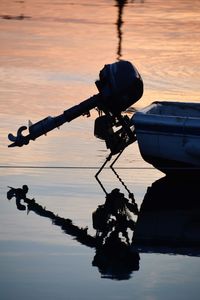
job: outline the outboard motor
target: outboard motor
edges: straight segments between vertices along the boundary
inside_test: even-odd
[[[129,61],[121,61],[106,65],[100,72],[99,79],[96,83],[99,93],[84,101],[64,111],[62,114],[55,117],[48,117],[34,124],[30,124],[29,129],[28,127],[29,132],[26,136],[21,133],[28,128],[24,125],[18,129],[16,137],[11,133],[7,136],[12,143],[8,147],[22,146],[28,144],[30,140],[34,140],[40,136],[43,135],[57,127],[76,118],[82,115],[89,115],[89,111],[96,107],[100,114],[95,123],[95,135],[100,138],[103,138],[106,142],[107,147],[110,149],[112,154],[116,154],[123,149],[135,139],[128,116],[122,116],[121,113],[140,99],[143,93],[143,82],[141,77],[136,68]],[[117,131],[112,130],[114,126],[119,127]]]

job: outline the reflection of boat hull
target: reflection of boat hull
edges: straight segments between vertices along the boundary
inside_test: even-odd
[[[184,171],[187,173],[193,171],[200,173],[200,103],[188,103],[168,102],[162,101],[164,102],[155,102],[142,110],[135,113],[132,119],[135,129],[139,147],[143,159],[165,173],[180,172]]]
[[[199,213],[192,211],[187,212],[179,210],[181,211],[170,212],[170,218],[168,213],[163,211],[161,212],[143,212],[142,217],[138,220],[134,242],[147,244],[164,245],[169,244],[169,242],[171,246],[177,246],[181,245],[185,246],[192,245],[200,245],[200,222],[196,220],[199,216]]]
[[[156,246],[179,246],[183,247],[200,246],[200,204],[198,195],[199,195],[199,183],[194,181],[193,182],[181,181],[177,182],[170,178],[164,177],[153,184],[147,191],[142,204],[134,232],[134,244]]]

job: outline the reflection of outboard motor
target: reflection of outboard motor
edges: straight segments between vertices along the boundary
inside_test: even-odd
[[[96,253],[93,260],[92,265],[97,266],[103,278],[106,278],[118,280],[126,280],[130,278],[133,271],[139,271],[139,265],[140,257],[138,252],[132,250],[130,246],[129,246],[118,237],[115,232],[111,232],[110,236],[106,239],[105,243],[96,249]]]
[[[121,232],[127,239],[127,244],[129,242],[126,231],[127,231],[127,227],[134,231],[134,222],[130,214],[138,215],[138,210],[137,205],[134,201],[130,202],[119,189],[114,189],[110,193],[106,195],[106,199],[105,204],[101,205],[94,211],[92,216],[93,218],[93,228],[97,230],[98,233],[104,232],[104,235],[113,229],[114,229],[118,232]]]
[[[21,210],[33,211],[38,215],[52,220],[52,224],[60,227],[64,233],[74,237],[80,243],[88,247],[95,248],[96,252],[92,264],[93,266],[97,266],[103,278],[109,278],[118,280],[129,279],[133,271],[139,270],[139,262],[140,258],[138,252],[132,249],[131,245],[127,241],[123,241],[119,235],[119,232],[123,229],[124,233],[128,228],[133,229],[134,222],[130,220],[128,221],[125,215],[127,200],[118,189],[114,189],[111,193],[107,195],[106,201],[101,210],[102,214],[104,209],[105,224],[112,215],[116,217],[115,224],[109,228],[103,227],[100,230],[99,225],[100,219],[96,224],[97,231],[101,231],[101,235],[91,236],[88,232],[88,227],[85,228],[74,225],[71,219],[61,217],[36,202],[34,198],[32,199],[27,198],[28,186],[24,184],[22,188],[15,188],[9,187],[10,189],[7,193],[8,201],[15,197],[17,209]],[[118,225],[116,220],[120,221]],[[101,217],[99,213],[97,217]],[[20,203],[23,201],[24,204]]]
[[[110,278],[118,280],[129,279],[133,271],[139,270],[139,262],[140,258],[138,252],[133,250],[130,243],[128,231],[133,232],[135,223],[131,217],[131,211],[134,215],[136,211],[136,204],[129,201],[119,189],[114,189],[111,193],[107,194],[105,204],[99,206],[93,214],[93,228],[96,229],[96,234],[97,242],[96,253],[92,262],[93,266],[97,266],[103,278]]]
[[[99,76],[99,80],[96,81],[96,85],[99,91],[99,93],[84,101],[79,104],[64,111],[61,115],[54,117],[48,117],[34,124],[31,124],[29,128],[29,133],[25,136],[21,133],[28,128],[25,126],[20,127],[17,132],[17,136],[10,134],[7,136],[12,143],[9,147],[19,146],[20,147],[29,143],[30,140],[34,140],[40,136],[43,135],[67,122],[69,122],[82,115],[89,115],[89,111],[94,108],[97,108],[99,112],[103,112],[105,114],[106,118],[97,121],[95,125],[95,135],[101,137],[100,131],[102,131],[99,127],[104,126],[108,123],[108,130],[106,131],[112,130],[113,126],[121,126],[120,130],[116,133],[114,138],[109,141],[103,137],[106,140],[107,146],[114,154],[119,152],[119,148],[115,150],[116,141],[121,141],[121,148],[123,149],[129,144],[134,141],[134,134],[130,128],[131,127],[130,122],[128,117],[122,117],[121,112],[125,110],[139,100],[143,93],[143,83],[140,75],[134,66],[129,61],[120,61],[115,63],[106,65],[104,67],[100,72]],[[103,125],[104,120],[106,124]]]

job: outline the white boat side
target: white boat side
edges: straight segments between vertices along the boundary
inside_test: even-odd
[[[135,128],[136,135],[138,142],[140,152],[144,160],[150,163],[165,173],[166,173],[170,170],[177,169],[200,169],[200,104],[198,103],[163,101],[158,101],[135,113],[132,118],[132,122]]]

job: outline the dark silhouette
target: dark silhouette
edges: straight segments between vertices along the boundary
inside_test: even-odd
[[[93,266],[97,267],[102,277],[118,280],[122,280],[129,279],[134,271],[139,270],[139,252],[167,253],[174,254],[180,254],[192,256],[200,256],[200,215],[199,184],[197,178],[185,179],[178,180],[177,178],[169,177],[163,177],[155,182],[148,188],[139,212],[135,203],[134,197],[130,197],[129,201],[118,189],[113,189],[111,193],[106,194],[105,203],[99,206],[92,214],[93,227],[96,231],[95,236],[88,234],[88,228],[82,228],[74,225],[71,219],[60,217],[39,204],[33,199],[27,198],[28,188],[25,184],[22,188],[10,188],[7,194],[8,201],[15,197],[17,209],[21,211],[34,212],[40,216],[48,218],[52,220],[52,224],[58,226],[67,234],[75,238],[77,241],[86,246],[95,249],[95,254],[92,263]],[[138,219],[135,223],[132,217],[134,215],[138,214]]]
[[[135,227],[133,240],[135,246],[138,245],[141,251],[166,252],[175,254],[182,253],[189,255],[200,255],[200,203],[199,182],[199,178],[195,177],[181,178],[165,176],[153,183],[151,187],[149,187],[143,201]]]
[[[108,278],[112,279],[121,280],[130,279],[132,271],[139,271],[139,261],[140,259],[138,251],[134,251],[129,245],[121,240],[117,232],[113,231],[105,240],[106,241],[96,248],[96,253],[93,260],[92,265],[97,266],[103,278]]]
[[[26,206],[22,204],[21,205],[21,200],[26,200],[26,195],[28,191],[28,187],[27,185],[23,185],[22,188],[19,188],[15,189],[11,187],[9,187],[10,189],[7,194],[8,201],[9,200],[11,200],[14,196],[16,200],[16,205],[19,210],[26,210]]]
[[[128,61],[120,61],[112,64],[106,64],[100,72],[99,75],[99,79],[95,83],[99,93],[66,110],[61,114],[54,117],[49,116],[33,124],[31,122],[28,129],[25,125],[18,128],[16,136],[9,132],[8,138],[12,143],[7,147],[21,147],[24,145],[28,145],[31,140],[35,140],[40,136],[44,135],[67,122],[69,122],[83,115],[89,115],[89,111],[92,109],[98,110],[100,120],[101,120],[99,128],[103,126],[108,130],[114,126],[121,127],[120,132],[117,132],[115,137],[120,141],[121,148],[113,149],[113,142],[109,146],[110,150],[116,154],[135,141],[135,135],[132,129],[132,124],[128,116],[122,113],[141,98],[143,94],[143,81],[137,69]],[[100,134],[99,138],[102,138],[102,130],[97,130],[96,135]],[[22,134],[27,128],[29,132],[25,135]]]
[[[122,192],[121,194],[119,189],[114,189],[111,193],[107,194],[105,204],[99,206],[93,214],[93,226],[96,231],[96,237],[98,242],[98,246],[96,250],[96,254],[93,261],[93,265],[98,267],[100,272],[104,278],[121,279],[129,279],[132,272],[133,271],[139,270],[139,255],[137,251],[133,251],[131,247],[131,242],[128,235],[128,227],[133,232],[135,223],[131,217],[131,213],[137,213],[137,207],[134,201],[129,201]],[[121,232],[122,238],[119,237]]]
[[[71,219],[62,218],[38,204],[35,200],[27,198],[28,188],[26,184],[21,188],[15,188],[9,187],[10,189],[7,194],[8,201],[15,197],[16,201],[17,209],[22,210],[27,210],[27,212],[33,211],[40,216],[48,218],[52,220],[52,224],[60,226],[64,233],[73,236],[76,240],[82,244],[95,249],[96,251],[92,264],[98,268],[103,277],[119,280],[131,278],[131,273],[139,269],[139,255],[137,251],[133,251],[130,245],[131,244],[127,232],[128,228],[132,230],[134,229],[134,222],[131,218],[131,212],[135,213],[136,205],[128,200],[124,196],[118,189],[114,189],[110,194],[107,194],[105,204],[98,207],[96,211],[93,214],[93,225],[96,230],[96,236],[88,235],[87,228],[81,228],[73,224]],[[120,237],[120,233],[122,233],[122,238]],[[26,205],[22,204],[22,200]]]

